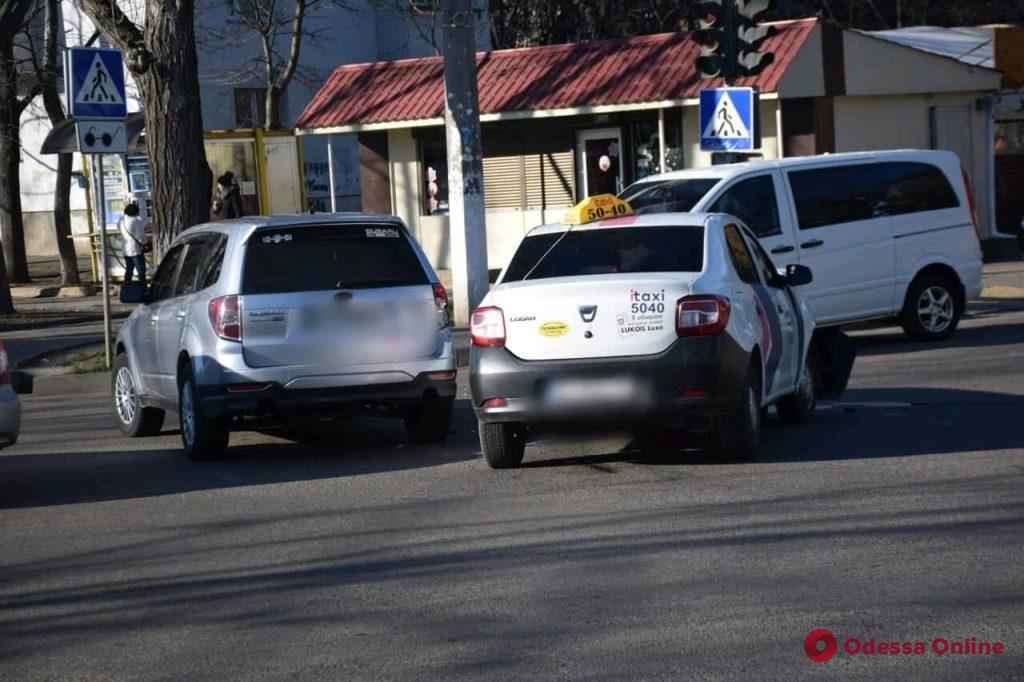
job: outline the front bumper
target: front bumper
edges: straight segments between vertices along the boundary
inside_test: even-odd
[[[454,398],[456,394],[456,382],[453,369],[453,378],[441,379],[430,377],[435,372],[423,372],[409,381],[363,385],[353,385],[307,388],[286,388],[276,382],[258,390],[232,392],[227,385],[197,386],[204,415],[217,418],[244,417],[273,421],[291,416],[308,415],[325,415],[347,412],[385,413],[415,406],[426,397]]]
[[[504,348],[471,348],[470,385],[475,414],[481,422],[519,422],[533,425],[566,426],[584,424],[589,427],[684,420],[688,417],[711,417],[733,413],[738,407],[751,356],[725,334],[715,336],[682,338],[660,354],[628,358],[598,358],[550,361],[523,361]],[[555,398],[553,388],[570,384],[580,388],[568,402]],[[602,386],[621,387],[621,396],[600,396]],[[504,399],[504,406],[483,406],[484,402],[496,398]]]

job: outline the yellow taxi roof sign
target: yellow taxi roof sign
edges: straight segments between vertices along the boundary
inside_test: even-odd
[[[581,225],[605,219],[631,215],[633,211],[629,203],[611,194],[602,194],[589,197],[567,210],[561,222],[566,225]]]

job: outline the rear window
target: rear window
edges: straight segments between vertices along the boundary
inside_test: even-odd
[[[635,213],[689,212],[708,191],[720,181],[716,178],[691,178],[675,180],[665,180],[637,183],[627,188],[620,194],[620,198],[630,203]]]
[[[672,272],[700,272],[703,266],[704,226],[645,226],[641,227],[621,227],[553,233],[526,237],[521,243],[507,269],[503,282],[598,274]]]
[[[429,283],[427,275],[402,229],[392,224],[357,224],[353,225],[320,225],[262,229],[253,233],[247,244],[242,287],[242,294],[262,294],[339,289],[405,286]]]

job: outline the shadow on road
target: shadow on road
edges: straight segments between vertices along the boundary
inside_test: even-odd
[[[272,442],[231,446],[223,459],[200,463],[188,461],[177,447],[157,450],[135,450],[141,442],[125,440],[125,449],[101,452],[6,455],[0,458],[0,508],[31,507],[147,497],[193,491],[341,477],[436,466],[477,457],[475,422],[468,401],[459,401],[453,433],[444,444],[411,445],[399,421],[364,418],[353,418],[316,428],[301,443],[282,439]],[[233,434],[232,441],[246,440],[247,434]],[[166,429],[161,436],[179,433],[176,429]]]
[[[1024,448],[1024,430],[1015,426],[1024,408],[1024,396],[989,392],[952,389],[911,388],[849,390],[841,403],[820,405],[813,420],[805,424],[787,425],[770,416],[766,422],[756,463],[807,462],[982,452]],[[620,451],[564,458],[535,459],[537,450],[528,446],[524,468],[586,466],[599,469],[615,463],[632,463],[661,466],[677,466],[714,463],[714,458],[705,448],[707,441],[695,436],[668,436],[654,445],[634,439]]]
[[[857,334],[854,338],[858,348],[859,356],[889,355],[921,352],[931,350],[954,348],[976,348],[1019,344],[1024,342],[1024,325],[1017,323],[1007,323],[973,327],[960,327],[951,338],[942,341],[932,342],[914,341],[900,331],[894,334],[891,328],[879,329],[872,333]]]

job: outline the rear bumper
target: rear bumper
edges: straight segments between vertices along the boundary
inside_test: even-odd
[[[750,357],[730,336],[723,334],[717,336],[680,339],[661,354],[631,358],[606,358],[554,361],[523,361],[503,348],[471,348],[470,383],[474,409],[481,422],[520,422],[534,425],[561,426],[585,425],[589,428],[684,419],[690,417],[710,417],[733,413],[739,403]],[[551,386],[567,381],[583,387],[579,400],[569,404],[552,404]],[[615,399],[594,399],[587,395],[587,385],[596,385],[622,381],[629,395]],[[495,398],[504,398],[505,406],[484,407],[483,402]]]
[[[424,372],[408,381],[362,385],[324,386],[312,388],[287,388],[277,383],[255,390],[233,392],[225,385],[197,387],[203,411],[207,416],[220,418],[231,417],[250,417],[273,420],[293,415],[310,414],[328,414],[338,412],[363,412],[380,413],[414,406],[426,397],[434,395],[443,398],[453,398],[456,394],[456,382],[452,368],[452,378],[442,379],[430,377],[435,372]]]

